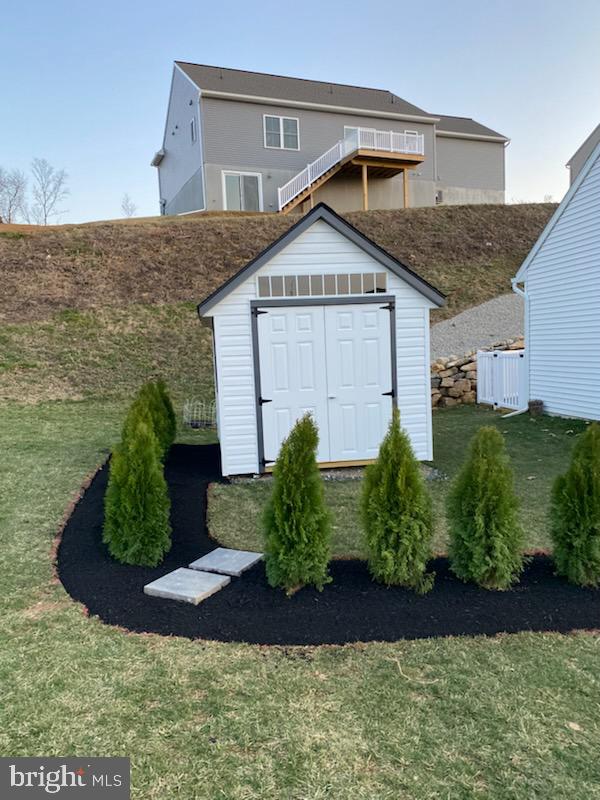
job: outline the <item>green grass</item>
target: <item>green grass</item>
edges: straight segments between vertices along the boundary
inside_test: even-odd
[[[124,403],[85,401],[24,407],[9,403],[0,409],[0,445],[5,456],[0,476],[3,502],[0,514],[0,543],[3,555],[3,600],[0,639],[0,680],[4,689],[0,717],[0,752],[15,755],[48,754],[131,755],[135,798],[332,798],[537,797],[600,796],[593,764],[600,739],[598,713],[598,639],[590,635],[533,635],[361,645],[342,648],[264,648],[129,635],[85,617],[52,578],[50,545],[64,507],[84,476],[104,456],[119,432]],[[513,447],[527,448],[522,436],[539,437],[546,427],[546,456],[557,465],[565,451],[566,423],[543,420],[514,433]],[[436,415],[436,423],[467,431],[468,415],[455,410]],[[327,484],[338,491],[340,505],[352,504],[351,484]],[[445,430],[438,429],[438,467],[448,469],[454,456],[440,452]],[[231,487],[252,496],[256,484]]]
[[[131,306],[125,309],[112,308],[87,311],[63,309],[44,322],[28,322],[3,325],[0,329],[0,399],[19,400],[26,397],[28,402],[41,402],[49,400],[126,399],[152,374],[164,375],[177,401],[193,394],[209,398],[213,396],[212,347],[208,328],[200,322],[193,304]]]
[[[499,414],[483,407],[464,406],[453,409],[437,410],[433,416],[435,458],[433,464],[447,479],[427,481],[434,502],[435,518],[434,549],[443,553],[447,546],[445,503],[450,484],[461,464],[468,440],[480,425],[494,425],[504,434],[515,475],[515,485],[521,504],[521,517],[527,534],[527,549],[545,549],[550,547],[547,516],[550,491],[553,480],[565,468],[574,439],[585,429],[585,422],[548,417],[532,418],[526,415],[505,419]],[[261,479],[251,483],[213,484],[209,492],[209,525],[212,536],[225,546],[259,550],[264,546],[260,524],[261,513],[270,491],[271,479]],[[325,481],[326,500],[334,516],[332,548],[335,557],[365,558],[358,513],[359,497],[363,481],[346,480],[342,481]]]
[[[4,755],[124,755],[132,757],[134,799],[156,800],[174,796],[183,800],[372,800],[453,798],[600,798],[597,767],[600,732],[599,638],[594,635],[521,635],[315,648],[265,648],[129,634],[86,617],[53,577],[50,554],[53,538],[64,509],[85,476],[102,459],[120,431],[123,403],[104,400],[0,406],[2,600],[0,611],[0,752]]]

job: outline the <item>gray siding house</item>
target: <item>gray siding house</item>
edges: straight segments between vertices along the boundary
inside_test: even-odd
[[[175,61],[162,146],[151,161],[158,171],[161,214],[179,214],[205,210],[240,210],[288,213],[325,202],[339,211],[473,203],[504,203],[505,190],[505,149],[509,139],[469,118],[431,114],[387,91],[180,62]]]

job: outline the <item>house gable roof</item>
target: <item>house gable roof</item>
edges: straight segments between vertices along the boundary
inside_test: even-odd
[[[513,285],[525,280],[527,270],[560,219],[562,215],[569,205],[571,200],[585,180],[587,176],[596,162],[600,157],[600,141],[593,150],[579,173],[556,210],[543,230],[538,239],[523,262],[516,275],[512,280]]]
[[[438,307],[445,303],[445,296],[406,265],[395,258],[349,223],[333,211],[330,207],[323,203],[319,203],[286,232],[217,289],[198,305],[198,315],[203,316],[240,284],[254,274],[265,264],[318,220],[322,220],[351,241],[388,270],[399,277]]]
[[[600,123],[594,129],[586,138],[573,154],[570,159],[566,162],[566,166],[570,168],[573,161],[578,155],[590,142],[595,141],[596,145],[600,140]]]
[[[478,137],[495,139],[506,143],[510,141],[507,137],[471,118],[446,115],[437,115],[439,120],[436,124],[436,133],[443,135],[444,133],[455,134],[470,137]]]
[[[413,104],[386,90],[282,76],[263,73],[176,61],[175,63],[201,90],[236,95],[256,96],[257,102],[261,97],[314,105],[338,106],[342,108],[353,108],[382,113],[404,115],[411,117],[431,118],[431,122],[435,122],[437,118]]]

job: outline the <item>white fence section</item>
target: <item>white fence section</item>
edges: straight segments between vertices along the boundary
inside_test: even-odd
[[[360,149],[399,153],[416,154],[424,154],[424,135],[410,132],[398,133],[390,131],[379,131],[372,129],[358,128],[353,130],[344,138],[339,141],[285,184],[278,188],[278,207],[279,211],[307,188],[314,182],[350,154]]]
[[[518,410],[526,408],[528,404],[526,361],[524,349],[513,351],[477,351],[477,403],[492,405],[496,408],[504,408]]]

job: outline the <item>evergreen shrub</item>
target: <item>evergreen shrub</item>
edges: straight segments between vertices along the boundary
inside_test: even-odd
[[[554,560],[557,572],[573,583],[585,586],[598,586],[600,582],[600,424],[593,422],[574,446],[570,465],[566,473],[558,477],[553,485],[551,508],[551,531],[554,547]]]
[[[453,572],[461,579],[474,582],[487,589],[506,589],[517,580],[523,568],[523,532],[518,519],[518,502],[514,489],[514,479],[502,434],[495,427],[487,426],[479,429],[471,441],[467,458],[451,489],[448,500],[448,514],[450,545],[450,558]]]
[[[297,422],[282,445],[273,470],[273,489],[263,517],[263,526],[265,538],[265,557],[267,577],[271,586],[284,588],[288,594],[303,585],[312,584],[320,590],[330,579],[328,572],[331,527],[330,516],[325,504],[323,486],[316,460],[316,453],[318,442],[318,429],[311,416],[307,414]]]
[[[369,570],[376,581],[389,585],[402,585],[423,594],[433,586],[434,574],[427,574],[427,564],[431,556],[432,522],[431,500],[418,462],[414,454],[407,433],[401,428],[399,412],[394,408],[393,416],[387,433],[380,447],[377,461],[366,468],[361,499],[360,510],[368,554]]]

